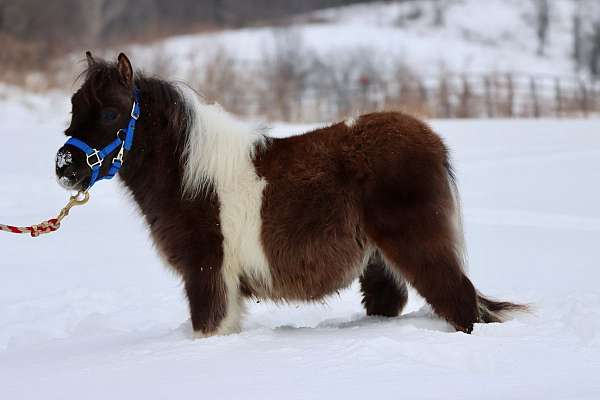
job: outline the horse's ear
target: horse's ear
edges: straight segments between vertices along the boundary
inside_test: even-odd
[[[88,68],[92,68],[96,62],[92,55],[91,51],[86,51],[86,57],[88,65]]]
[[[117,67],[122,81],[126,86],[133,86],[133,71],[131,63],[128,58],[124,53],[120,53],[118,57]]]

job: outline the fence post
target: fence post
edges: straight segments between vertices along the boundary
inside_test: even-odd
[[[484,77],[484,88],[485,94],[484,92],[485,104],[486,114],[488,118],[494,118],[495,116],[494,109],[494,105],[492,99],[492,85],[491,80],[489,75],[485,76]]]
[[[456,116],[459,118],[467,118],[471,116],[471,111],[470,107],[474,106],[471,101],[472,93],[471,88],[466,75],[462,75],[462,90],[460,98],[460,106]]]
[[[554,81],[555,91],[555,111],[556,115],[558,118],[562,118],[563,114],[563,105],[562,90],[561,85],[560,78],[556,77]]]
[[[452,109],[450,101],[450,89],[449,85],[448,76],[445,74],[440,77],[438,94],[440,105],[440,114],[436,117],[448,118],[452,117]]]
[[[514,117],[514,106],[515,98],[514,87],[514,83],[513,78],[511,74],[506,74],[507,94],[507,99],[506,97],[507,105],[507,113],[510,118]]]
[[[590,92],[591,96],[589,96],[590,98],[590,111],[595,114],[598,114],[598,103],[598,88],[595,83],[591,83],[590,86]]]
[[[534,76],[530,76],[530,91],[532,103],[532,107],[533,115],[536,118],[540,118],[541,115],[540,108],[539,100],[537,90],[537,86],[536,81]]]
[[[587,88],[584,81],[580,81],[580,107],[584,117],[587,118],[588,116],[588,95]]]

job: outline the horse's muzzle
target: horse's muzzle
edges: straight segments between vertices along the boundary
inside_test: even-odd
[[[64,188],[68,190],[84,190],[84,181],[89,181],[90,176],[89,169],[86,164],[84,159],[76,152],[71,151],[68,146],[64,146],[58,150],[56,157],[55,170],[58,182]]]

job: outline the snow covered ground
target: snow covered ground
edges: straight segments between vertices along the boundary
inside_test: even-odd
[[[134,207],[116,182],[104,182],[94,188],[89,206],[74,209],[59,233],[36,239],[0,234],[0,399],[110,399],[114,398],[321,399],[401,398],[512,399],[600,399],[600,207],[600,167],[600,120],[489,121],[432,121],[433,126],[446,138],[455,158],[465,209],[465,222],[472,279],[482,292],[499,298],[535,304],[533,315],[520,315],[505,324],[477,325],[472,335],[453,332],[446,323],[418,311],[423,301],[413,296],[404,316],[390,320],[364,317],[356,285],[329,300],[325,306],[252,304],[241,334],[193,341],[181,283],[163,266],[153,250],[146,231]],[[29,224],[54,215],[67,199],[53,178],[54,153],[64,140],[62,133],[68,117],[67,99],[57,92],[40,97],[0,91],[0,223]],[[301,131],[301,127],[277,126],[274,133],[282,135]],[[8,95],[22,99],[18,101],[4,99]]]

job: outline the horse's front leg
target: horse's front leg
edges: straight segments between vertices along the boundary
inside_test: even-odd
[[[186,293],[189,303],[192,324],[196,338],[217,335],[223,335],[240,332],[241,316],[243,308],[243,301],[240,293],[238,277],[232,274],[227,274],[227,267],[201,266],[195,268],[194,272],[188,272],[184,277]]]

